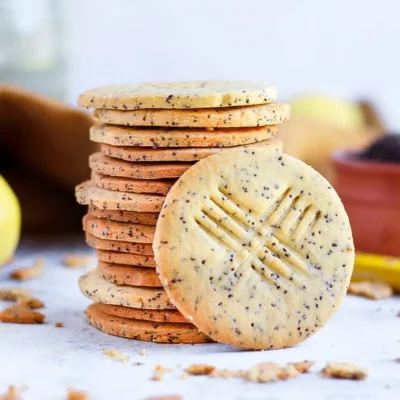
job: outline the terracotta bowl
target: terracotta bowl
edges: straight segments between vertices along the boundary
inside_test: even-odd
[[[349,216],[353,232],[356,250],[359,251],[385,255],[400,256],[400,164],[386,163],[372,161],[360,160],[355,152],[338,152],[333,155],[332,159],[334,170],[333,184],[343,202]]]

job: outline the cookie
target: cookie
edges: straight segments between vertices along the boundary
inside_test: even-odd
[[[153,194],[166,195],[177,179],[149,180],[139,180],[127,178],[115,177],[104,175],[96,172],[92,172],[92,181],[95,186],[106,190],[126,192],[139,193]]]
[[[354,262],[354,246],[348,217],[337,194],[327,181],[313,169],[297,159],[273,150],[248,147],[220,153],[200,161],[181,177],[168,194],[157,224],[153,247],[159,276],[171,300],[183,315],[214,340],[250,349],[274,349],[292,346],[304,340],[324,326],[341,304],[349,284]]]
[[[194,164],[190,163],[135,163],[111,158],[106,156],[100,152],[92,154],[89,158],[89,165],[93,172],[94,171],[105,175],[137,179],[157,179],[176,178],[180,176]]]
[[[145,83],[133,85],[106,86],[89,90],[81,94],[78,99],[78,104],[83,107],[127,110],[152,108],[173,109],[225,107],[270,103],[275,101],[277,93],[276,87],[262,82],[230,81],[189,81],[185,82],[171,82]]]
[[[97,308],[101,311],[107,314],[116,316],[124,318],[158,322],[186,323],[190,322],[178,311],[174,310],[151,310],[130,308],[121,306],[116,306],[99,303],[97,303]]]
[[[155,269],[150,268],[146,268],[138,266],[130,266],[114,264],[105,263],[100,261],[98,264],[98,268],[102,274],[104,278],[110,282],[114,283],[118,285],[140,286],[147,287],[163,287],[156,273]]]
[[[148,225],[132,224],[121,222],[117,222],[109,220],[96,218],[87,214],[83,219],[83,229],[91,235],[101,239],[104,239],[116,241],[123,241],[137,243],[152,243],[154,237],[155,227]]]
[[[182,147],[229,147],[255,143],[270,139],[277,135],[278,128],[276,124],[262,127],[246,128],[211,129],[177,128],[169,129],[165,128],[128,127],[103,124],[96,124],[90,128],[90,139],[95,142],[108,144],[116,146],[151,147],[155,148]]]
[[[92,182],[86,181],[76,187],[76,191],[75,192],[78,204],[91,205],[104,210],[126,211],[145,212],[159,212],[165,198],[164,196],[141,194],[110,191],[95,187]]]
[[[121,147],[103,144],[101,150],[103,154],[110,157],[122,159],[126,161],[141,162],[139,161],[158,162],[162,161],[167,162],[175,161],[182,162],[190,162],[197,161],[219,152],[228,150],[231,148],[211,147],[208,148],[204,147],[198,148],[194,147],[171,149],[153,149],[133,147]],[[271,139],[254,144],[254,146],[264,147],[271,146],[275,146],[274,148],[282,149],[282,142],[277,139]]]
[[[107,314],[103,312],[98,308],[98,304],[93,304],[87,307],[86,312],[89,322],[95,327],[108,334],[131,339],[163,343],[204,343],[212,341],[207,336],[202,333],[192,324],[178,323],[172,323],[154,322],[123,318]]]
[[[98,208],[93,205],[89,205],[88,209],[88,213],[93,216],[99,218],[108,219],[116,221],[136,224],[151,225],[156,225],[159,213],[153,212],[141,212],[118,210],[113,210]]]
[[[135,265],[144,267],[155,268],[155,262],[151,245],[146,244],[142,245],[136,245],[139,246],[147,246],[141,249],[139,248],[134,250],[145,252],[149,254],[147,255],[143,254],[127,253],[115,251],[97,250],[97,256],[99,260],[107,263],[127,265],[130,266]]]
[[[146,259],[153,255],[152,245],[148,244],[126,242],[101,239],[95,237],[86,232],[86,241],[88,245],[92,247],[101,250],[105,251],[100,253],[102,253],[103,260],[106,262],[117,262],[109,260],[114,258],[111,253],[128,253],[134,255],[130,259],[129,265],[143,265],[135,263],[141,262],[145,262]],[[149,266],[155,266],[155,262],[153,261]],[[136,260],[133,262],[131,261]]]
[[[101,272],[96,269],[85,274],[79,278],[79,284],[82,294],[94,302],[100,302],[106,304],[118,305],[135,308],[158,309],[174,309],[176,308],[170,301],[167,295],[163,289],[126,286],[118,286],[108,281],[102,276]]]
[[[119,125],[132,126],[153,127],[180,127],[203,128],[231,128],[254,127],[280,124],[289,119],[290,115],[290,105],[286,103],[276,103],[263,105],[243,107],[212,109],[196,109],[176,110],[154,109],[123,111],[118,110],[98,109],[94,111],[93,117],[96,122]]]

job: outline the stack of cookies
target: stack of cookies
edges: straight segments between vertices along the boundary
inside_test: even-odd
[[[95,303],[87,308],[87,315],[91,324],[107,333],[124,337],[157,342],[182,343],[206,342],[210,339],[181,314],[170,301],[156,272],[156,265],[152,246],[159,214],[169,191],[181,175],[202,158],[234,148],[250,145],[263,149],[282,150],[282,143],[277,139],[278,125],[289,118],[289,105],[276,103],[276,88],[265,84],[244,82],[181,82],[104,87],[85,92],[79,98],[79,105],[94,109],[95,124],[90,130],[90,139],[100,144],[100,151],[90,156],[91,180],[78,186],[76,192],[78,202],[89,207],[83,222],[87,243],[97,249],[98,268],[80,277],[81,292]],[[181,246],[185,246],[185,239],[182,235]],[[182,224],[186,223],[184,218],[180,218]]]

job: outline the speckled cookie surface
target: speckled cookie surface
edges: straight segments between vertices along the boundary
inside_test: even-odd
[[[137,243],[152,243],[154,237],[155,227],[150,225],[131,224],[129,223],[112,221],[110,220],[97,218],[87,214],[83,217],[83,227],[86,232],[95,237],[102,239],[117,241],[123,241]]]
[[[130,126],[165,127],[217,128],[229,128],[252,127],[280,124],[290,118],[290,105],[286,103],[276,103],[264,105],[243,107],[212,109],[165,110],[159,109],[122,111],[118,110],[96,109],[93,115],[94,120],[101,123]]]
[[[106,263],[100,261],[98,264],[98,268],[102,274],[104,278],[110,282],[120,285],[140,286],[147,287],[163,287],[156,273],[155,269],[142,267],[138,266],[130,266]]]
[[[103,144],[101,150],[103,154],[110,157],[122,159],[126,161],[139,162],[158,162],[162,161],[171,162],[175,161],[182,162],[194,162],[220,152],[229,150],[232,148],[210,147],[202,147],[198,148],[194,147],[169,149],[170,148],[162,149],[164,148],[153,149],[133,147],[122,147]],[[273,139],[260,142],[253,145],[261,147],[274,146],[277,148],[281,148],[282,142],[277,139]]]
[[[154,108],[169,109],[223,107],[229,107],[245,105],[270,103],[276,100],[277,91],[275,87],[263,82],[229,81],[188,81],[184,82],[169,82],[147,83],[128,85],[107,86],[89,90],[81,94],[78,99],[78,104],[83,107],[92,108],[119,109],[124,110]]]
[[[166,195],[177,179],[149,180],[141,180],[127,178],[115,177],[105,175],[94,172],[92,172],[92,181],[95,186],[107,190],[134,193],[142,193],[151,194]]]
[[[190,163],[162,163],[164,162],[152,163],[146,162],[135,163],[108,157],[99,152],[92,154],[89,158],[89,165],[93,172],[94,171],[105,175],[137,179],[158,179],[175,178],[179,177],[194,164]]]
[[[90,205],[105,210],[127,211],[144,212],[158,212],[160,211],[165,198],[164,196],[130,193],[104,190],[96,187],[89,180],[76,187],[76,192],[75,192],[78,203],[84,205]]]
[[[89,205],[88,209],[88,213],[94,217],[108,219],[116,221],[132,223],[137,224],[152,225],[156,225],[159,213],[155,212],[140,212],[121,210],[113,210],[98,208],[93,205]]]
[[[89,321],[93,326],[108,334],[125,338],[162,343],[203,343],[212,341],[207,336],[202,333],[192,324],[180,323],[171,323],[155,322],[131,319],[123,318],[107,314],[103,312],[99,309],[97,304],[92,304],[85,310]]]
[[[93,301],[106,304],[119,305],[127,307],[153,309],[174,309],[176,308],[170,301],[166,293],[163,289],[126,286],[119,286],[106,280],[99,271],[96,269],[85,274],[79,278],[79,284],[82,294]]]
[[[150,245],[146,244],[140,245],[141,244],[136,244],[137,247],[134,249],[137,253],[130,252],[112,251],[98,249],[96,253],[99,261],[110,263],[126,265],[130,266],[135,265],[144,267],[155,268],[155,262],[153,252]],[[141,251],[143,253],[138,253]],[[141,248],[138,247],[141,246]]]
[[[327,181],[313,169],[300,161],[277,151],[249,148],[220,153],[200,161],[178,180],[169,193],[158,221],[153,246],[159,276],[171,300],[183,315],[214,340],[250,349],[274,349],[292,346],[302,341],[324,326],[341,304],[350,280],[354,259],[354,247],[348,218],[340,199]]]
[[[107,314],[130,319],[147,320],[145,321],[161,322],[184,323],[190,323],[179,311],[175,310],[151,310],[130,308],[121,306],[105,305],[107,304],[97,303],[96,306],[99,310]]]
[[[117,262],[110,260],[114,258],[111,253],[128,253],[133,255],[132,260],[136,261],[128,264],[134,265],[138,265],[142,266],[145,261],[153,254],[152,246],[149,244],[134,243],[130,242],[117,241],[101,239],[91,235],[86,232],[85,237],[88,245],[99,250],[104,250],[104,255],[102,252],[102,259],[107,262]],[[155,266],[154,260],[152,260],[151,264],[144,266]]]
[[[155,148],[182,147],[228,147],[255,143],[272,138],[277,134],[278,129],[277,125],[271,125],[262,127],[217,129],[213,130],[189,128],[173,128],[171,129],[165,128],[130,127],[102,124],[96,124],[90,128],[90,139],[95,142],[108,144],[116,146],[150,147]]]

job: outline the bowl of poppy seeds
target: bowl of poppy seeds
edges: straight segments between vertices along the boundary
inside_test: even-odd
[[[395,256],[400,256],[400,135],[390,134],[381,137],[360,152],[354,152],[344,151],[335,153],[332,158],[334,170],[334,177],[333,184],[343,202],[349,217],[353,233],[356,251]]]

